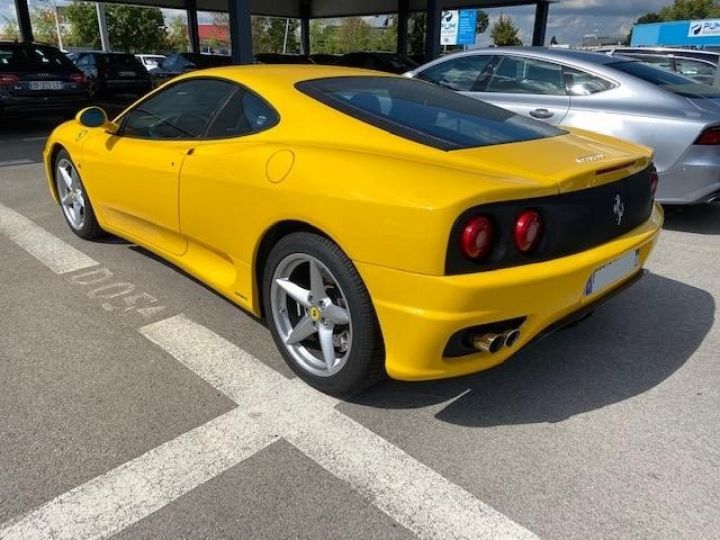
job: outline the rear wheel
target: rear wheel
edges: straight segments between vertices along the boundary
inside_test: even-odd
[[[309,233],[295,233],[281,239],[271,251],[265,269],[263,284],[264,309],[273,338],[285,360],[294,372],[311,385],[324,392],[336,395],[349,395],[373,384],[385,377],[383,344],[379,327],[369,295],[353,264],[336,244],[321,236]]]
[[[61,150],[56,157],[54,171],[54,178],[58,196],[65,220],[73,232],[84,239],[96,239],[104,234],[97,221],[91,204],[81,180],[76,167],[66,150]]]

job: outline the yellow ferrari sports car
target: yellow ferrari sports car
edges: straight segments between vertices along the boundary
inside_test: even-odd
[[[88,108],[53,132],[43,152],[50,189],[72,231],[88,240],[109,232],[141,245],[193,275],[257,317],[264,317],[277,345],[290,367],[309,384],[331,394],[349,394],[388,375],[401,380],[425,380],[466,374],[493,367],[536,338],[585,317],[598,303],[637,280],[657,238],[664,218],[653,197],[657,181],[651,150],[606,136],[550,126],[418,80],[340,67],[259,65],[210,69],[178,77],[133,104],[111,122],[100,108]]]

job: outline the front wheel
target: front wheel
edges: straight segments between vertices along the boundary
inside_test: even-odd
[[[75,165],[66,150],[61,150],[56,157],[54,169],[54,178],[58,196],[65,220],[73,232],[80,237],[86,239],[94,239],[104,235],[104,231],[100,227],[95,216],[93,209]]]
[[[297,375],[311,385],[324,392],[335,395],[349,395],[380,381],[385,375],[383,342],[378,322],[368,293],[354,265],[336,244],[319,235],[308,233],[294,233],[281,239],[271,251],[265,269],[263,280],[263,303],[268,324],[274,340],[285,360]]]

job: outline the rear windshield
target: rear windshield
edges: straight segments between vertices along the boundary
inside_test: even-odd
[[[630,61],[632,62],[620,62],[609,64],[613,68],[637,77],[645,81],[655,85],[667,91],[683,97],[698,99],[709,98],[716,98],[720,97],[720,90],[708,85],[703,84],[681,75],[641,62]]]
[[[338,77],[303,81],[295,85],[300,91],[350,116],[404,138],[443,150],[452,150],[524,141],[562,135],[565,131],[437,86],[413,79],[389,77]]]
[[[39,69],[60,68],[69,68],[73,71],[75,71],[74,65],[66,56],[57,49],[51,47],[37,46],[36,45],[0,44],[0,71],[30,71]]]

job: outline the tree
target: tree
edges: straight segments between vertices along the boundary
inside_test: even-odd
[[[426,16],[425,12],[415,12],[410,15],[409,22],[409,35],[408,42],[409,54],[413,56],[418,56],[422,57],[424,54]]]
[[[488,29],[489,25],[489,18],[486,12],[481,9],[477,9],[476,30],[476,34],[483,34]]]
[[[720,16],[720,5],[717,0],[674,0],[673,4],[662,8],[659,15],[666,21],[710,18]]]
[[[638,18],[635,24],[643,24],[663,22],[663,17],[659,14],[654,12],[650,12],[645,14]]]
[[[185,52],[189,50],[188,26],[186,20],[181,16],[178,15],[171,18],[168,22],[168,29],[166,35],[166,43],[165,48],[170,51]]]
[[[500,16],[491,31],[491,38],[496,46],[511,46],[522,45],[522,42],[519,37],[519,29],[514,24],[509,16],[500,15]]]
[[[124,5],[109,4],[105,7],[110,44],[113,49],[131,52],[151,52],[165,49],[167,31],[161,9],[155,8],[147,8]],[[101,47],[95,6],[90,3],[73,1],[65,10],[66,17],[71,26],[72,40],[74,44],[97,48]]]
[[[55,15],[52,8],[34,8],[30,14],[34,37],[35,41],[48,44],[56,45],[59,43],[55,21]]]
[[[558,45],[558,41],[555,35],[553,35],[550,41],[550,44],[551,46]]]
[[[16,41],[20,39],[20,35],[17,21],[6,16],[3,16],[3,25],[0,31],[0,38],[7,40]]]

